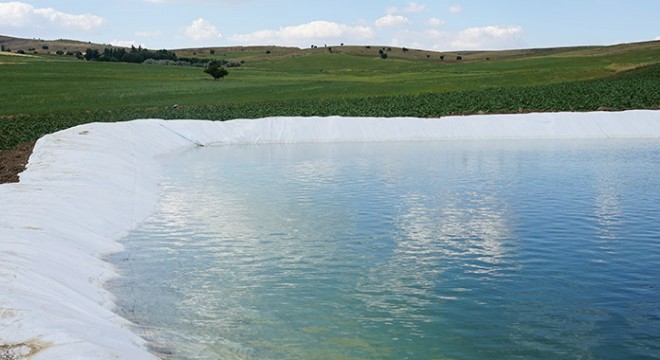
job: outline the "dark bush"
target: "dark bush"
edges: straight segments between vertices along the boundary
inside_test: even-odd
[[[204,70],[204,72],[210,75],[216,80],[220,78],[221,79],[228,75],[228,71],[223,67],[222,66],[220,62],[216,61],[211,61]]]

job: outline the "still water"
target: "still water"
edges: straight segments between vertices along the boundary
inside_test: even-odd
[[[656,140],[520,141],[448,141],[442,142],[251,145],[193,149],[164,159],[163,195],[157,212],[124,240],[125,251],[110,258],[123,276],[107,284],[117,297],[118,313],[136,323],[135,331],[149,341],[154,352],[165,359],[588,359],[658,358],[660,354],[660,142]]]

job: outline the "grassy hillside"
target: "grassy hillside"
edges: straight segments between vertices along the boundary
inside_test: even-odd
[[[47,44],[50,54],[37,53],[30,57],[4,53],[0,58],[0,149],[6,149],[56,130],[91,121],[114,121],[148,117],[222,119],[285,115],[418,116],[438,116],[456,114],[531,111],[548,111],[644,108],[660,108],[660,41],[607,47],[536,49],[489,52],[438,53],[419,50],[370,46],[334,46],[330,48],[306,49],[271,47],[186,49],[176,50],[178,56],[245,62],[240,68],[231,68],[229,77],[214,82],[201,68],[83,61],[71,56],[55,55],[55,44]],[[379,49],[389,54],[387,59],[380,59]]]
[[[62,39],[54,40],[32,39],[24,39],[0,35],[0,45],[2,45],[13,52],[19,51],[20,50],[26,53],[33,54],[36,52],[38,54],[47,54],[51,53],[55,54],[58,50],[74,52],[79,51],[84,52],[87,48],[100,49],[107,47],[113,47],[110,45],[98,44],[74,40]]]

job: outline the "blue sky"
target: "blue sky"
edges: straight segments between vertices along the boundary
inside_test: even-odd
[[[340,0],[316,2],[308,0],[271,1],[267,0],[52,0],[0,1],[0,34],[20,37],[50,39],[64,38],[118,45],[141,45],[150,49],[242,45],[282,45],[303,47],[341,44],[402,46],[442,51],[455,50],[529,48],[579,45],[602,45],[660,39],[660,0],[561,0],[545,1],[523,0],[430,0],[404,1]]]

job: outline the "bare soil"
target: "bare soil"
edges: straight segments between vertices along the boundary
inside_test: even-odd
[[[26,165],[35,145],[35,141],[22,144],[17,148],[13,150],[0,150],[0,184],[14,182],[18,182],[19,180],[18,174],[24,170]]]

